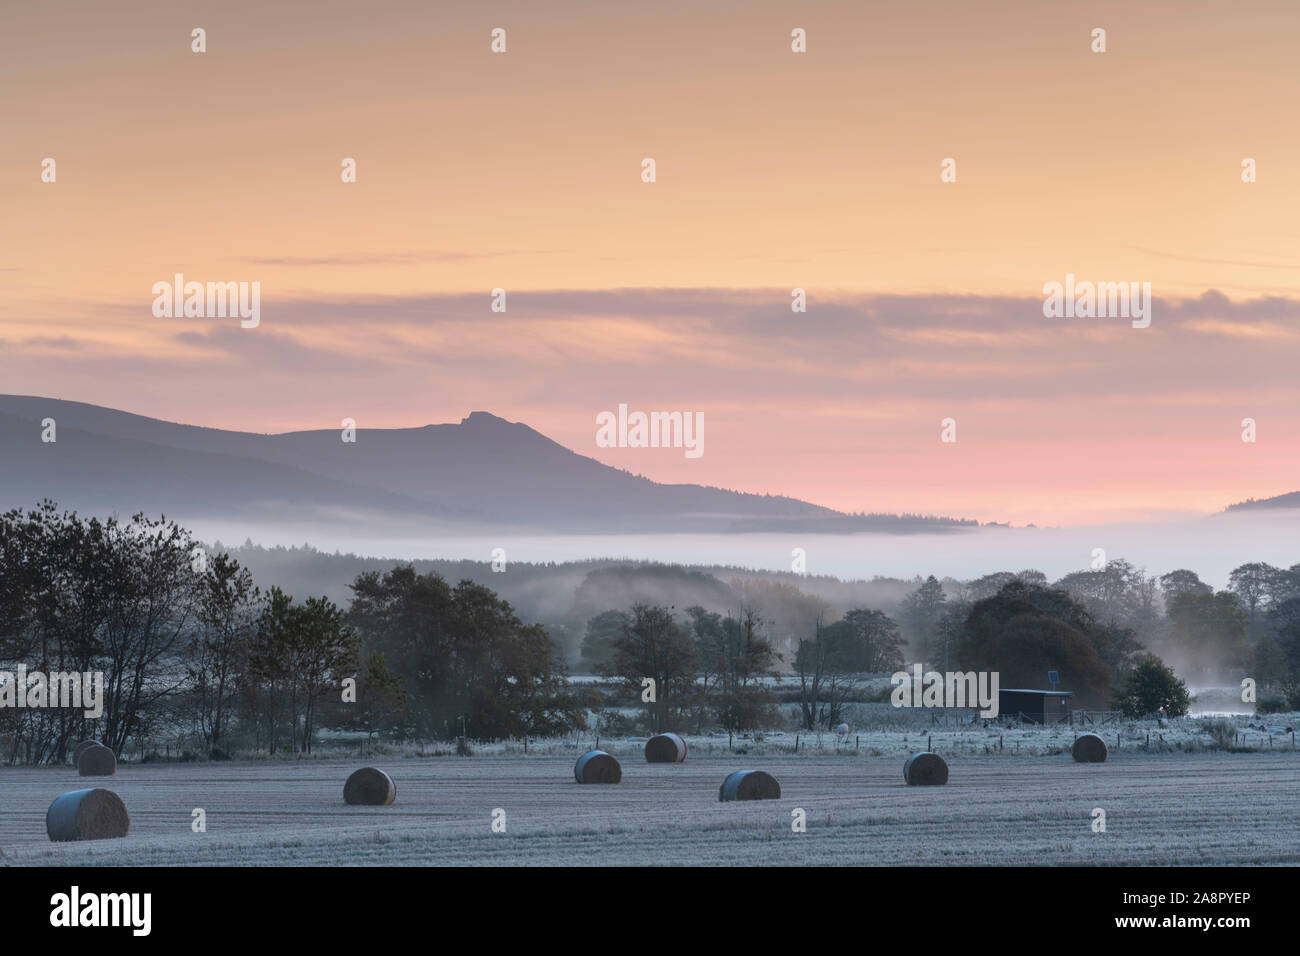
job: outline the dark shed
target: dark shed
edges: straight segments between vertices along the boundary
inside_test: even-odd
[[[1047,724],[1061,722],[1069,719],[1069,699],[1073,692],[1025,689],[1001,689],[999,693],[999,716],[1014,717],[1024,721]]]

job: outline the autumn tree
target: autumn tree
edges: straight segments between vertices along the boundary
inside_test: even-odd
[[[1158,714],[1170,717],[1178,717],[1186,714],[1190,705],[1190,695],[1184,682],[1176,676],[1172,669],[1166,666],[1156,657],[1148,655],[1139,658],[1124,680],[1117,694],[1116,705],[1127,717],[1136,718]]]
[[[1044,684],[1048,670],[1058,670],[1065,688],[1073,690],[1079,703],[1100,705],[1109,699],[1117,671],[1102,658],[1101,649],[1124,636],[1098,625],[1084,606],[1063,590],[1029,585],[1017,579],[1003,587],[995,596],[975,602],[956,640],[956,670],[998,671],[1001,687],[1035,687]],[[1119,666],[1123,667],[1128,655],[1120,654]]]
[[[436,573],[419,574],[409,565],[400,565],[385,573],[365,572],[352,583],[354,598],[346,619],[362,635],[364,652],[382,651],[388,666],[400,675],[413,733],[446,739],[455,736],[463,719],[467,732],[482,738],[562,733],[584,725],[589,696],[570,689],[558,657],[559,651],[542,626],[523,624],[509,605],[488,588],[465,579],[453,587]]]

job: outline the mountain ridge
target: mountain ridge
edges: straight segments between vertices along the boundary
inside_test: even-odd
[[[31,396],[0,395],[0,497],[4,508],[28,506],[45,496],[82,511],[164,512],[177,517],[281,516],[318,518],[356,513],[418,518],[580,533],[623,532],[885,531],[898,532],[957,530],[979,526],[972,520],[900,515],[851,515],[792,497],[734,491],[706,485],[660,483],[579,454],[526,425],[477,409],[458,422],[389,429],[357,428],[355,444],[341,441],[341,428],[259,433],[183,424],[82,402]],[[56,442],[41,442],[41,422],[48,417],[56,422]]]

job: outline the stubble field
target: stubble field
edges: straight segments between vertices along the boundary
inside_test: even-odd
[[[1068,757],[952,756],[948,786],[928,788],[904,786],[899,758],[850,756],[741,757],[704,755],[680,765],[653,765],[625,756],[620,785],[577,785],[568,755],[374,760],[397,781],[397,803],[387,808],[351,807],[342,802],[342,783],[360,761],[124,765],[113,778],[79,778],[72,769],[0,769],[0,863],[15,865],[641,865],[1300,864],[1300,756],[1291,751],[1253,754],[1114,754],[1106,764],[1076,765]],[[131,833],[123,840],[52,844],[45,835],[44,811],[58,793],[102,785],[120,794],[131,812]],[[750,767],[774,773],[783,787],[781,800],[719,804],[717,787],[728,772]],[[792,832],[793,809],[806,811],[807,832]],[[1093,808],[1106,811],[1106,833],[1093,833]],[[192,832],[193,809],[205,810],[207,832]],[[495,809],[505,810],[505,833],[491,831]]]

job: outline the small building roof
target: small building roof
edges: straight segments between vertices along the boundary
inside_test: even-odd
[[[1072,696],[1073,692],[1066,691],[1027,689],[1000,688],[999,693],[1017,693],[1047,695],[1058,696]]]

